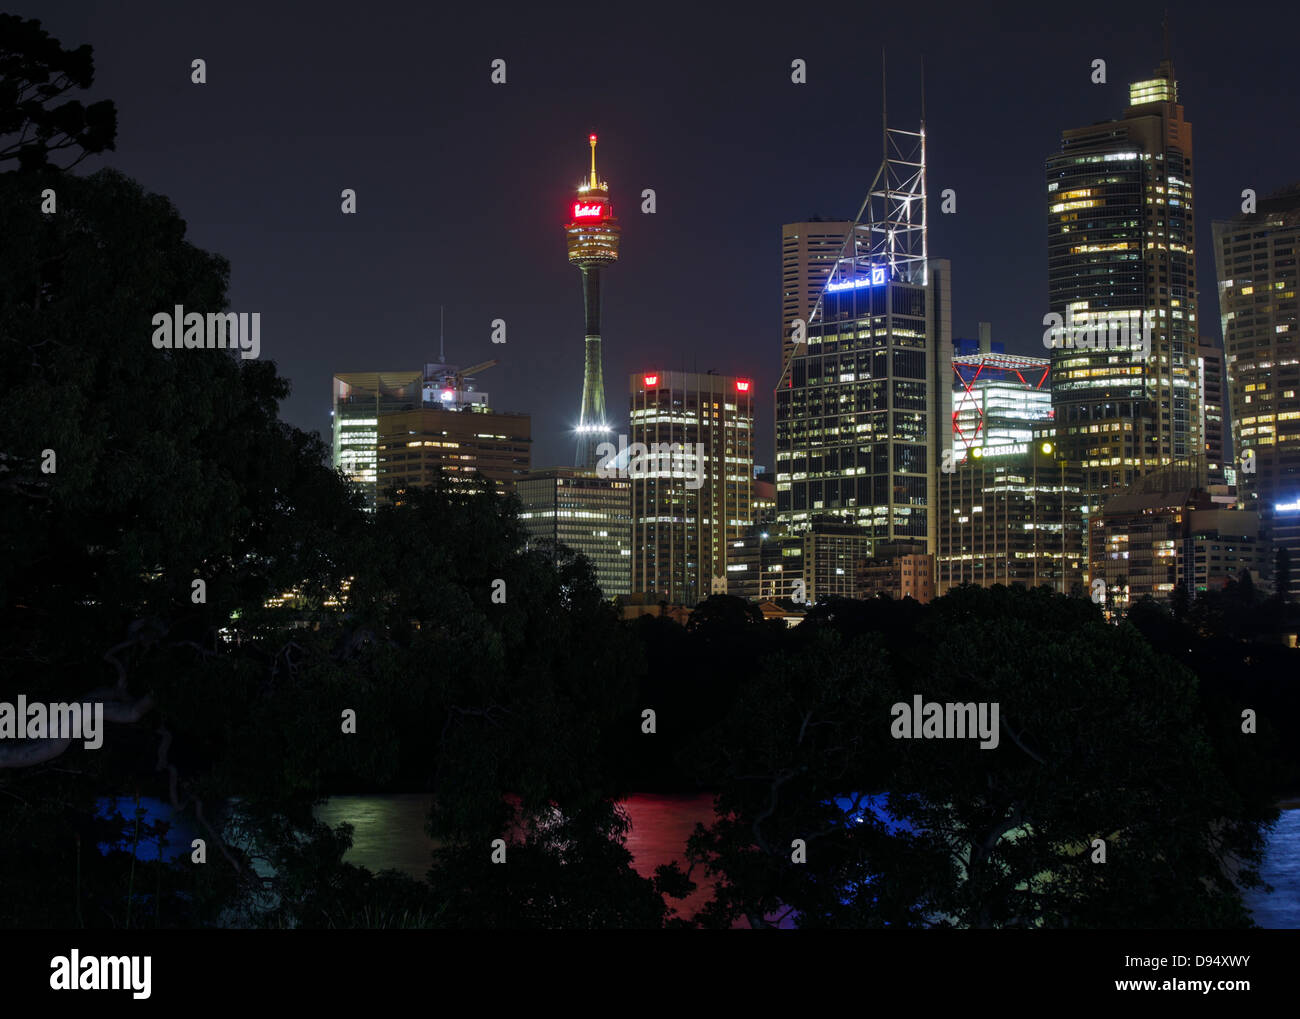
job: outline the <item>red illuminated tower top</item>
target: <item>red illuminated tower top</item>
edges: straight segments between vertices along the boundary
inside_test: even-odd
[[[569,221],[565,227],[568,238],[568,259],[570,263],[582,267],[603,265],[617,261],[620,231],[609,197],[608,183],[597,180],[595,155],[597,136],[591,133],[589,140],[591,151],[591,167],[589,179],[579,186],[569,207]]]

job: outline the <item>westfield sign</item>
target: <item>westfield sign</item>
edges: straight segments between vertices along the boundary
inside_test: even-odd
[[[585,204],[579,202],[574,204],[573,209],[573,216],[575,219],[582,218],[598,218],[602,216],[603,212],[603,203]]]

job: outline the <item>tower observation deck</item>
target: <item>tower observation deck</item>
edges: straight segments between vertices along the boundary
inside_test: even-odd
[[[621,230],[613,213],[608,184],[597,178],[595,156],[597,136],[593,133],[589,138],[591,153],[590,177],[577,188],[569,208],[569,220],[565,226],[569,263],[579,268],[582,275],[585,316],[585,340],[584,379],[575,465],[581,467],[594,467],[597,461],[596,450],[600,443],[608,439],[612,430],[607,420],[603,386],[601,342],[601,299],[600,280],[602,268],[617,261]]]

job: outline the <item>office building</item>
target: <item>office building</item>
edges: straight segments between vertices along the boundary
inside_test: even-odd
[[[493,412],[485,407],[448,408],[440,406],[424,406],[419,409],[381,414],[378,420],[378,500],[381,505],[389,502],[389,489],[404,490],[430,485],[439,477],[468,490],[483,490],[484,482],[501,495],[513,491],[516,481],[531,470],[531,417],[526,414]]]
[[[630,415],[630,445],[614,459],[614,472],[631,480],[632,554],[632,593],[654,596],[671,604],[693,605],[715,592],[726,593],[730,551],[753,524],[754,384],[749,378],[654,369],[629,377]]]
[[[515,489],[521,504],[520,519],[533,544],[557,552],[560,545],[589,559],[602,592],[608,599],[630,593],[631,563],[631,482],[626,478],[600,476],[595,470],[566,467],[554,467],[528,473],[516,480]]]
[[[1052,418],[1051,393],[1048,384],[1050,360],[991,352],[952,357],[953,379],[952,445],[955,461],[965,460],[974,446],[999,446],[1032,442],[1036,430]]]
[[[1051,345],[1051,389],[1060,455],[1081,464],[1091,505],[1096,505],[1137,478],[1170,462],[1191,460],[1203,455],[1197,352],[1198,333],[1191,125],[1185,119],[1171,62],[1165,60],[1152,79],[1131,84],[1124,118],[1063,131],[1061,150],[1046,161],[1049,300],[1044,342]]]
[[[816,517],[833,517],[865,528],[873,540],[908,538],[934,542],[934,478],[951,429],[951,294],[948,262],[929,258],[926,246],[924,128],[915,132],[887,129],[887,156],[810,318],[807,343],[793,348],[778,381],[776,397],[777,520],[795,530],[808,528]]]
[[[806,328],[823,289],[838,261],[846,239],[853,230],[853,221],[829,221],[814,217],[808,221],[784,224],[782,228],[782,304],[781,308],[782,366],[789,359],[792,349],[791,332],[794,319],[802,320]]]
[[[1041,434],[1029,442],[972,447],[968,459],[940,477],[938,550],[935,557],[936,591],[941,595],[963,584],[1038,587],[1046,584],[1059,593],[1082,593],[1085,552],[1082,476],[1079,467],[1060,459],[1051,441]]]
[[[1262,530],[1271,544],[1266,571],[1271,579],[1276,549],[1287,548],[1292,566],[1290,596],[1300,596],[1300,320],[1297,301],[1297,256],[1300,251],[1300,183],[1258,200],[1255,212],[1213,224],[1230,414],[1233,463],[1243,508],[1259,513]]]
[[[1129,490],[1114,495],[1090,522],[1089,557],[1090,590],[1097,590],[1097,580],[1104,581],[1104,609],[1112,619],[1124,615],[1133,604],[1148,596],[1161,604],[1170,601],[1181,584],[1191,599],[1222,586],[1245,570],[1258,583],[1264,560],[1264,546],[1259,537],[1259,516],[1252,511],[1226,509],[1215,505],[1208,491],[1201,487],[1201,472],[1196,464],[1174,464],[1137,481]]]
[[[333,378],[332,438],[333,442],[332,466],[343,473],[350,486],[361,494],[366,510],[373,512],[378,502],[378,440],[380,415],[392,412],[418,409],[422,404],[423,373],[419,371],[397,371],[393,372],[353,372],[336,374]]]

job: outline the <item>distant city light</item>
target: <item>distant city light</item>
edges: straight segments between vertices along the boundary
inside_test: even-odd
[[[1300,500],[1288,503],[1275,503],[1275,512],[1281,513],[1300,512]]]

